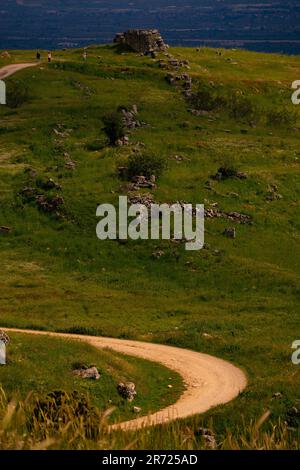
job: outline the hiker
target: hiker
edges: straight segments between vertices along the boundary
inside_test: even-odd
[[[41,55],[39,49],[36,54],[36,59],[39,61],[41,59]]]
[[[86,49],[84,49],[83,56],[83,60],[86,61],[87,59],[87,53]]]
[[[52,60],[52,54],[50,50],[48,53],[48,62],[49,64]]]

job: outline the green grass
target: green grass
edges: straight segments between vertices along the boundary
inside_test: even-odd
[[[11,400],[17,393],[19,399],[26,399],[29,393],[33,392],[38,396],[43,397],[54,390],[63,390],[69,393],[75,390],[90,396],[92,403],[103,412],[111,408],[115,408],[110,417],[113,422],[134,418],[138,415],[133,412],[133,407],[137,406],[141,408],[139,415],[146,415],[174,403],[180,395],[184,387],[178,374],[156,363],[119,354],[110,350],[98,350],[87,344],[76,341],[47,337],[38,337],[22,334],[11,334],[11,344],[8,348],[8,361],[7,366],[0,366],[0,384],[6,392],[7,399]],[[135,382],[137,393],[135,400],[130,403],[122,399],[117,392],[118,382]],[[94,365],[98,368],[101,378],[97,380],[84,379],[73,375],[74,368],[78,368],[78,363],[87,367]],[[172,384],[173,388],[168,388],[168,384]]]
[[[271,409],[273,418],[284,417],[287,409],[299,398],[300,368],[291,364],[291,344],[298,336],[300,242],[299,231],[299,108],[291,104],[291,83],[300,77],[300,58],[240,51],[222,51],[221,57],[212,49],[170,49],[173,55],[189,59],[194,85],[200,80],[213,83],[219,92],[229,96],[236,92],[249,98],[257,107],[260,119],[253,126],[243,119],[233,119],[227,109],[221,108],[201,117],[192,116],[180,91],[168,85],[164,78],[166,73],[154,60],[132,53],[118,54],[113,46],[91,48],[87,65],[82,64],[81,51],[56,52],[53,64],[23,71],[18,76],[29,83],[31,100],[15,110],[0,107],[0,224],[13,227],[11,234],[0,234],[1,266],[1,325],[65,331],[80,327],[91,333],[171,344],[209,353],[231,361],[243,368],[249,376],[249,387],[234,402],[207,412],[205,419],[214,418],[214,425],[221,434],[240,425],[242,412],[248,420],[255,419],[266,409]],[[127,193],[116,173],[116,166],[130,155],[131,148],[92,147],[95,140],[104,141],[102,117],[121,105],[138,105],[141,120],[150,125],[133,132],[129,138],[132,143],[145,142],[145,153],[161,155],[168,161],[168,167],[152,194],[158,202],[188,201],[192,203],[218,203],[221,210],[242,212],[253,216],[253,226],[236,225],[236,240],[227,239],[221,232],[233,222],[218,220],[206,220],[206,248],[198,252],[185,252],[184,246],[161,242],[100,242],[95,235],[97,204],[104,202],[117,203],[118,195]],[[40,212],[34,204],[24,204],[18,193],[29,181],[24,169],[35,168],[40,177],[50,176],[62,186],[60,193],[65,201],[63,217],[58,219]],[[232,159],[248,176],[247,180],[230,179],[218,182],[210,178],[223,163]],[[265,118],[268,112],[283,109],[297,114],[296,126],[270,126]],[[12,62],[30,60],[30,52],[12,52]],[[59,125],[72,130],[66,138],[59,138],[52,131]],[[66,151],[77,164],[73,172],[64,168]],[[283,199],[267,201],[271,186],[276,186]],[[159,260],[153,259],[152,254],[157,249],[165,251]],[[187,158],[179,163],[169,157],[181,154]],[[280,390],[283,394],[283,399],[273,400],[272,395]]]

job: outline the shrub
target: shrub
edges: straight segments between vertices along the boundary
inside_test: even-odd
[[[29,90],[28,86],[25,82],[18,80],[13,80],[8,82],[7,87],[7,105],[11,108],[16,108],[21,106],[21,105],[29,100]]]
[[[228,105],[230,116],[237,120],[240,119],[250,121],[258,118],[258,111],[256,107],[252,101],[248,98],[235,95],[234,94],[229,101]]]
[[[223,155],[220,161],[220,166],[215,176],[218,180],[218,175],[222,179],[230,178],[234,177],[238,174],[239,170],[238,165],[238,160],[236,156],[229,154],[231,155]]]
[[[191,104],[193,108],[201,111],[211,111],[218,108],[225,106],[226,102],[225,98],[221,96],[221,91],[216,89],[214,86],[203,81],[198,82],[198,88],[196,92],[192,95],[191,99]]]
[[[297,119],[297,115],[293,112],[292,112],[285,108],[285,109],[278,110],[278,109],[270,111],[267,114],[267,124],[273,126],[285,126],[287,127],[295,125]]]
[[[110,143],[110,145],[116,145],[116,142],[120,139],[125,136],[125,131],[121,115],[117,112],[108,115],[103,118],[103,121],[104,125],[103,130],[108,138]]]
[[[127,174],[130,179],[135,176],[144,176],[149,178],[153,175],[158,178],[162,174],[166,167],[166,162],[164,158],[160,156],[156,155],[138,154],[132,154],[129,158],[127,164]]]

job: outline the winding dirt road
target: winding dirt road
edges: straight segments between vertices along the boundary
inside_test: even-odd
[[[125,354],[145,359],[162,364],[180,374],[185,384],[185,390],[176,403],[148,416],[139,418],[112,426],[113,429],[120,428],[128,430],[134,430],[146,426],[164,423],[179,418],[183,418],[193,415],[202,413],[217,405],[224,404],[234,399],[247,385],[246,375],[238,368],[227,361],[205,354],[185,349],[158,344],[112,338],[88,336],[29,330],[9,329],[3,331],[39,335],[46,335],[85,342],[99,349],[107,348]]]
[[[11,64],[0,68],[0,80],[2,80],[12,75],[17,72],[26,68],[32,67],[37,65],[37,63],[24,63],[22,64]]]

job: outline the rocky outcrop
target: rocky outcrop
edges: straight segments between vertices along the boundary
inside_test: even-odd
[[[4,343],[6,345],[10,343],[10,339],[9,337],[4,331],[0,330],[0,342]]]
[[[95,380],[99,380],[101,376],[100,375],[98,370],[95,366],[91,366],[93,367],[79,369],[73,371],[73,375],[74,375],[78,376],[82,378]]]
[[[118,384],[117,389],[118,392],[121,397],[126,400],[130,402],[133,401],[136,395],[135,384],[131,382],[122,383],[122,382]]]
[[[114,43],[124,45],[130,48],[134,51],[146,54],[154,52],[165,52],[168,48],[161,36],[158,30],[151,30],[131,29],[125,32],[117,34],[114,39]]]

